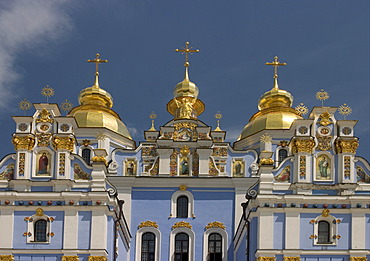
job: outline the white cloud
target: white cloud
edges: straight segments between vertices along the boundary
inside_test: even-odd
[[[15,98],[17,94],[11,91],[14,84],[21,76],[15,71],[15,62],[19,53],[26,49],[44,46],[49,42],[58,39],[71,29],[71,21],[61,6],[70,1],[64,1],[18,0],[3,2],[0,6],[0,33],[1,37],[0,46],[0,108],[6,108],[10,101]]]

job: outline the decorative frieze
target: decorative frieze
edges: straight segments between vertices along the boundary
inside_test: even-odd
[[[192,225],[188,222],[182,221],[178,222],[176,222],[172,227],[172,229],[183,227],[187,228],[192,229]]]
[[[204,228],[207,230],[211,228],[218,228],[225,229],[225,225],[221,222],[215,221],[210,223]]]
[[[158,226],[156,222],[148,220],[148,221],[141,222],[141,224],[139,224],[138,229],[145,227],[153,227],[158,228]]]
[[[261,257],[261,256],[257,258],[257,261],[276,261],[276,257]]]
[[[306,177],[306,156],[300,156],[299,159],[299,174],[301,179],[307,178]]]
[[[293,142],[293,153],[299,153],[303,152],[308,153],[312,153],[312,152],[313,147],[314,149],[315,143],[313,139],[295,139]]]
[[[18,136],[14,135],[12,139],[12,142],[14,146],[15,150],[19,150],[21,149],[28,150],[32,150],[35,144],[35,138],[32,136]]]
[[[77,256],[63,256],[62,259],[62,261],[79,261],[79,257]]]
[[[349,156],[344,156],[344,178],[346,179],[350,179],[351,169],[351,157]]]
[[[300,261],[300,257],[285,257],[284,256],[283,261]]]
[[[350,257],[350,261],[366,261],[367,260],[366,257],[367,256],[363,257]]]
[[[25,174],[25,160],[26,154],[24,153],[19,153],[18,171],[19,175],[22,176]]]
[[[317,149],[324,151],[330,150],[331,148],[331,144],[330,144],[333,137],[334,136],[317,136],[318,144]],[[321,130],[325,130],[327,129],[323,129]]]
[[[75,140],[71,137],[62,137],[57,136],[53,137],[53,142],[52,140],[53,145],[56,150],[62,150],[62,149],[71,151],[72,152],[74,148]]]
[[[177,165],[178,151],[176,150],[174,150],[170,157],[170,175],[173,176],[177,175]]]
[[[64,175],[65,173],[65,153],[60,153],[59,158],[59,175]]]
[[[218,171],[214,163],[212,158],[210,158],[209,161],[209,175],[213,176],[217,176],[219,172]]]
[[[36,133],[37,141],[37,146],[44,147],[46,147],[50,145],[51,133],[38,133],[37,135]]]
[[[0,255],[0,261],[14,261],[14,256],[12,255]],[[357,261],[361,261],[359,260],[354,260]]]
[[[350,139],[346,140],[342,139],[337,139],[335,143],[337,153],[356,153],[357,148],[359,145],[357,138],[353,138],[355,139]]]
[[[107,257],[103,256],[89,256],[88,259],[88,261],[106,261],[108,260]]]

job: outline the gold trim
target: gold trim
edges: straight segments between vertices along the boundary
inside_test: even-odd
[[[0,255],[0,261],[14,261],[14,256],[12,255]],[[355,260],[358,261],[360,260]]]
[[[102,163],[107,164],[107,162],[104,156],[94,156],[92,159],[93,162],[104,162]]]
[[[310,139],[295,139],[293,142],[293,153],[299,153],[301,152],[312,153],[312,149],[314,148],[315,144],[314,140]]]
[[[77,256],[62,256],[62,261],[79,261],[79,257]]]
[[[35,144],[35,138],[32,136],[13,136],[12,141],[12,142],[14,146],[15,150],[25,149],[26,150],[32,150]]]
[[[74,148],[75,141],[73,138],[69,137],[63,137],[55,136],[52,141],[53,145],[56,150],[60,150],[63,149],[68,150],[72,152]]]
[[[357,148],[359,145],[357,138],[352,139],[348,140],[338,139],[335,141],[335,144],[336,150],[338,154],[341,153],[356,153]]]
[[[36,123],[53,123],[53,118],[52,120],[51,115],[45,108],[43,109],[42,110],[38,116],[37,120],[36,118]]]
[[[322,216],[324,217],[328,217],[330,214],[330,210],[328,209],[324,209],[322,212]]]
[[[107,257],[103,256],[89,256],[88,259],[88,261],[106,261],[108,260]]]
[[[257,261],[275,261],[276,259],[276,257],[261,257],[261,256],[257,258]]]
[[[366,261],[367,260],[366,257],[350,257],[350,261]]]
[[[188,188],[187,187],[186,185],[180,185],[179,188],[179,190],[184,191]]]
[[[207,230],[211,228],[218,228],[225,229],[225,225],[221,222],[216,221],[209,223],[208,224],[205,228]]]
[[[36,211],[36,215],[39,216],[43,216],[44,214],[44,212],[42,208],[37,208]]]
[[[284,257],[283,261],[300,261],[300,257]]]
[[[272,165],[274,164],[274,160],[271,158],[261,158],[260,161],[259,165]]]
[[[141,222],[141,223],[138,227],[138,229],[145,227],[153,227],[158,228],[158,226],[156,222],[148,220],[148,221]]]
[[[187,228],[192,229],[192,225],[188,222],[182,221],[178,222],[176,222],[172,227],[172,229],[179,228],[179,227],[183,227]]]

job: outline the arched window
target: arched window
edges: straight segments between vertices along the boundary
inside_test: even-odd
[[[175,236],[175,261],[188,261],[189,259],[189,236],[185,233],[180,233]]]
[[[147,232],[142,235],[141,254],[141,261],[154,261],[155,259],[155,238],[156,240],[154,233],[148,232]]]
[[[208,251],[209,261],[222,261],[222,237],[220,234],[216,233],[213,233],[209,235],[208,244]]]
[[[286,149],[285,149],[280,149],[278,153],[278,164],[280,164],[286,157],[287,159],[288,153]]]
[[[331,243],[330,230],[330,226],[329,222],[325,221],[319,221],[318,224],[318,243],[321,244],[329,244]]]
[[[87,148],[86,148],[82,150],[82,157],[87,164],[90,164],[91,156],[91,150]]]
[[[188,197],[183,195],[177,198],[177,206],[176,217],[179,218],[187,218],[188,216]]]
[[[37,221],[36,221],[34,225],[34,233],[35,233],[34,237],[34,241],[37,242],[46,242],[47,240],[47,222],[48,221],[41,219]]]

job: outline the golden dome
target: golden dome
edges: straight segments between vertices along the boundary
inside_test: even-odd
[[[260,131],[270,129],[278,129],[276,130],[290,129],[291,125],[295,119],[302,119],[302,118],[295,109],[291,108],[293,100],[293,96],[288,92],[284,90],[280,90],[277,86],[277,82],[273,89],[267,92],[260,97],[258,107],[259,111],[253,115],[250,119],[248,124],[244,128],[238,140],[245,138],[254,134]]]
[[[95,85],[84,89],[80,92],[79,99],[80,106],[73,108],[68,115],[73,116],[76,120],[79,127],[98,128],[106,128],[119,134],[127,138],[132,139],[130,134],[127,128],[120,118],[118,114],[110,108],[113,106],[113,101],[112,97],[108,92],[103,89],[99,87],[98,77],[99,73],[96,73]]]
[[[188,67],[186,67],[185,76],[183,81],[179,82],[176,86],[174,90],[174,98],[183,97],[190,97],[197,98],[199,93],[199,91],[198,87],[194,83],[189,80],[188,71]]]

